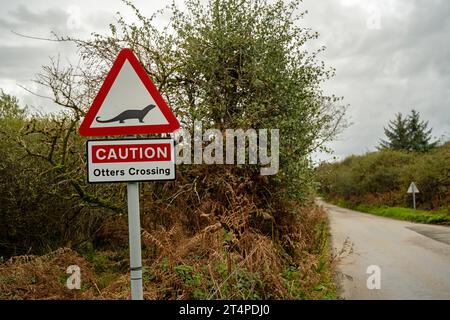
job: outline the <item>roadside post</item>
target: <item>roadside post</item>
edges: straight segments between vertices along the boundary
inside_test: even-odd
[[[131,295],[133,300],[143,300],[142,268],[141,246],[140,223],[139,193],[139,187],[138,182],[129,182],[127,185],[128,218],[129,230],[129,239],[130,261],[130,271]]]
[[[129,233],[131,300],[143,300],[141,241],[139,192],[139,182],[150,181],[164,181],[175,180],[176,176],[175,155],[175,144],[172,138],[149,138],[145,139],[131,138],[118,139],[88,140],[86,144],[87,166],[87,183],[127,183],[127,201]],[[155,134],[172,133],[180,128],[179,122],[173,114],[138,60],[130,49],[122,49],[113,64],[111,69],[80,126],[80,136],[124,136],[144,134]]]
[[[419,191],[417,187],[414,182],[411,182],[411,183],[407,191],[407,193],[412,193],[413,197],[413,207],[415,211],[416,209],[416,193],[419,193]]]

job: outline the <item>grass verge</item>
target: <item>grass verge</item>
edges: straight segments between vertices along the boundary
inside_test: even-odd
[[[342,201],[331,201],[336,205],[347,208],[349,209],[380,216],[409,221],[413,222],[429,224],[450,225],[450,214],[440,213],[431,211],[419,210],[414,210],[410,208],[396,207],[383,206],[377,205],[367,205],[363,204],[355,205],[351,205],[347,202],[340,200]]]
[[[415,210],[408,208],[397,207],[379,206],[374,206],[360,205],[355,208],[355,210],[386,217],[415,222],[421,223],[432,224],[439,224],[450,225],[450,215],[446,214],[441,214],[428,211],[420,210]]]

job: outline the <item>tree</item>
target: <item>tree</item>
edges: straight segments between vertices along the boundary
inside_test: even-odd
[[[334,70],[326,68],[323,62],[317,60],[317,56],[324,48],[312,53],[306,52],[305,43],[317,38],[318,34],[299,26],[296,22],[303,17],[299,7],[300,1],[293,1],[289,4],[279,1],[211,0],[206,7],[196,0],[190,0],[185,2],[189,10],[186,14],[175,8],[172,20],[177,37],[177,60],[180,66],[176,75],[182,81],[174,82],[174,97],[179,107],[189,110],[190,118],[208,123],[217,128],[278,128],[280,132],[280,171],[277,177],[282,184],[292,190],[292,195],[305,195],[304,189],[308,182],[308,157],[311,152],[333,137],[341,128],[345,108],[334,104],[340,99],[323,95],[320,84],[334,75]]]
[[[401,113],[396,114],[395,120],[389,122],[388,127],[383,129],[388,140],[381,140],[379,149],[384,149],[399,150],[419,152],[426,152],[435,147],[438,142],[431,142],[431,135],[432,129],[428,129],[428,122],[421,121],[419,112],[413,109],[408,117],[403,117]]]
[[[388,141],[384,140],[381,141],[380,146],[383,149],[404,150],[408,150],[410,144],[409,140],[408,127],[408,119],[403,117],[402,113],[397,113],[395,120],[390,121],[387,128],[384,128],[384,132],[388,139]]]
[[[23,118],[25,115],[25,109],[20,107],[17,98],[11,95],[4,93],[4,91],[0,89],[0,119],[9,118]]]
[[[432,128],[428,129],[428,122],[422,121],[420,119],[420,115],[418,111],[412,110],[410,115],[408,119],[408,128],[410,143],[410,151],[426,152],[435,147],[438,143],[437,141],[431,142],[432,137],[431,136]]]

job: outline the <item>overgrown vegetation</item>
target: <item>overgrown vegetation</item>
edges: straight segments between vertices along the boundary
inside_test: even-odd
[[[83,141],[75,132],[75,122],[70,122],[64,115],[32,116],[19,106],[16,99],[3,93],[0,99],[0,108],[2,116],[0,120],[0,177],[0,257],[30,253],[41,254],[60,247],[69,245],[76,247],[94,239],[103,221],[113,213],[122,212],[124,192],[122,187],[114,185],[90,186],[85,183],[85,166]]]
[[[331,273],[328,243],[328,230],[324,212],[314,207],[306,207],[297,213],[299,221],[295,223],[296,238],[284,236],[285,240],[294,241],[291,253],[286,252],[271,238],[248,230],[238,239],[231,233],[226,231],[218,224],[213,227],[209,226],[194,234],[187,234],[182,223],[177,223],[168,230],[162,227],[153,232],[147,225],[154,218],[147,214],[144,219],[143,234],[144,298],[149,299],[335,299],[335,289]],[[86,247],[81,254],[68,248],[62,248],[42,256],[29,255],[13,257],[0,265],[0,299],[126,299],[130,297],[127,240],[127,225],[116,220],[102,230],[105,240],[112,241],[115,245],[113,249]],[[81,267],[81,290],[68,290],[65,285],[67,277],[66,268],[73,263]]]
[[[117,23],[110,25],[110,35],[94,34],[91,40],[57,37],[58,41],[68,41],[77,45],[81,56],[81,64],[64,67],[55,59],[37,78],[37,83],[51,89],[51,99],[64,109],[59,115],[34,115],[22,112],[13,97],[3,96],[1,106],[7,111],[12,102],[17,113],[1,113],[1,191],[0,256],[27,255],[22,258],[13,258],[0,266],[0,291],[5,298],[128,298],[128,238],[124,205],[124,186],[120,184],[88,185],[85,179],[84,140],[76,133],[80,122],[120,49],[124,47],[131,48],[185,128],[192,128],[193,121],[202,121],[205,128],[280,128],[280,173],[274,177],[261,176],[257,165],[219,166],[202,165],[178,167],[176,182],[141,184],[141,215],[145,273],[145,297],[155,299],[265,299],[334,298],[329,268],[326,219],[323,213],[312,205],[313,180],[308,155],[333,137],[342,126],[343,108],[336,105],[340,99],[323,95],[319,85],[334,73],[316,59],[319,52],[307,53],[303,45],[318,35],[296,25],[295,13],[299,7],[298,0],[287,5],[280,1],[270,4],[265,1],[212,0],[205,6],[198,1],[187,0],[187,13],[172,7],[171,30],[155,28],[155,16],[145,17],[128,1],[140,24],[129,24],[119,15]],[[71,261],[75,261],[86,274],[81,292],[69,293],[60,280]],[[29,255],[55,251],[58,258],[52,254],[39,257]],[[41,289],[44,282],[48,284],[47,290]]]
[[[391,212],[393,216],[402,217],[411,216],[404,211],[395,213],[396,209],[387,210],[384,206],[409,208],[412,206],[412,196],[406,192],[411,182],[415,182],[420,192],[416,195],[417,205],[419,209],[450,215],[450,141],[427,153],[410,153],[398,151],[384,150],[360,156],[351,156],[338,163],[321,165],[317,170],[321,193],[329,200],[343,204],[348,207],[360,209],[380,214],[387,214]],[[416,217],[420,220],[432,222],[441,221],[441,217],[435,214],[434,218],[424,217]],[[382,206],[376,210],[371,206]],[[419,215],[419,210],[415,216]]]

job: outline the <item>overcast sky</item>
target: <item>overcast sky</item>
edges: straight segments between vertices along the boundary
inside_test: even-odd
[[[438,139],[442,136],[450,137],[450,0],[304,0],[303,9],[310,11],[302,23],[320,33],[320,38],[310,46],[326,45],[327,49],[321,57],[328,65],[337,69],[337,76],[324,85],[325,92],[344,97],[344,103],[349,105],[347,117],[353,124],[338,139],[329,145],[338,159],[350,154],[359,154],[373,150],[383,136],[383,128],[396,112],[408,113],[415,107],[434,129],[433,133]],[[76,59],[76,53],[71,45],[45,41],[32,40],[15,35],[12,31],[38,37],[49,37],[53,31],[61,35],[73,35],[79,37],[88,37],[91,32],[106,32],[109,23],[115,21],[115,13],[120,10],[130,22],[133,18],[132,13],[118,0],[86,1],[64,0],[10,1],[0,0],[2,11],[0,22],[0,88],[19,97],[21,103],[39,109],[53,110],[46,101],[35,97],[20,88],[19,84],[39,92],[41,88],[37,87],[30,81],[43,65],[48,64],[50,56],[60,56],[65,59]],[[133,1],[144,14],[150,14],[166,5],[169,1],[137,0]],[[158,23],[166,23],[167,17],[162,17]],[[321,155],[323,159],[330,157]]]

